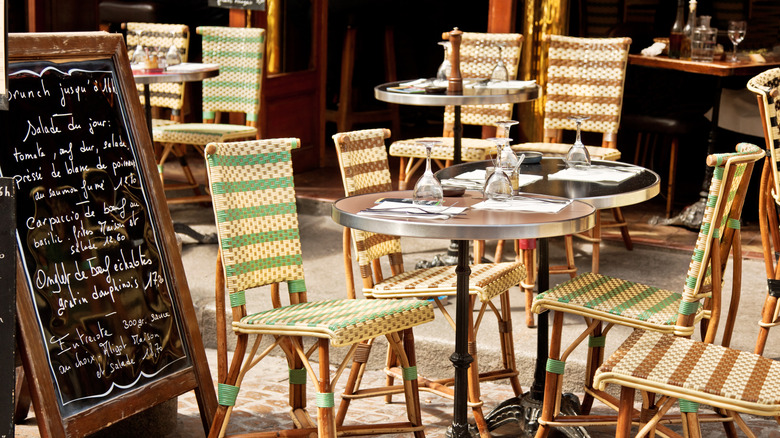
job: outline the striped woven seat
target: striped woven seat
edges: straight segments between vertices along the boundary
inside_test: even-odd
[[[333,438],[347,430],[356,435],[411,432],[417,437],[424,437],[421,423],[412,327],[433,320],[433,306],[425,300],[405,300],[332,299],[308,302],[303,271],[291,158],[291,150],[300,144],[299,139],[290,138],[227,143],[210,143],[205,150],[219,240],[216,297],[219,405],[209,436],[224,436],[243,378],[270,352],[278,346],[290,366],[290,405],[294,426],[291,430],[272,431],[260,430],[258,436],[316,435]],[[388,424],[344,424],[348,406],[356,399],[404,393],[408,421]],[[395,386],[388,385],[377,390],[359,388],[374,337],[385,336],[402,369],[403,383]],[[335,401],[332,386],[351,361],[352,367],[342,395],[338,416],[334,411]],[[226,327],[226,300],[232,309],[232,328],[237,337],[233,359],[228,369],[228,347]],[[306,408],[306,376],[316,383],[317,421],[313,422]],[[330,370],[330,346],[350,346],[334,376]],[[268,348],[258,350],[265,334],[273,341]],[[304,347],[303,337],[314,338],[315,348]],[[287,283],[287,298],[283,301],[280,291],[280,283]],[[265,309],[248,315],[247,306]],[[247,355],[250,335],[254,335],[254,342]],[[315,350],[319,365],[310,363]]]
[[[724,339],[728,339],[736,320],[741,274],[740,218],[753,166],[765,154],[756,145],[739,143],[735,153],[712,155],[707,158],[707,164],[714,167],[707,204],[686,278],[681,293],[592,273],[586,273],[538,295],[533,304],[533,312],[554,311],[545,385],[545,398],[537,438],[545,437],[557,423],[558,414],[554,408],[559,400],[566,360],[573,350],[587,338],[589,342],[583,411],[587,415],[595,397],[612,406],[618,406],[618,400],[593,386],[594,373],[601,363],[606,334],[614,324],[677,336],[691,336],[700,321],[707,319],[703,339],[711,344],[719,330],[719,315],[727,315],[723,330]],[[580,315],[586,319],[587,327],[561,354],[564,313]],[[730,252],[733,260],[732,300],[728,306],[722,306],[721,292],[726,265]],[[586,425],[593,421],[604,425],[604,419],[592,420],[585,415],[581,420],[566,420],[569,425]],[[633,412],[624,415],[632,416]]]
[[[402,251],[399,237],[354,230],[345,229],[344,249],[346,276],[350,294],[354,295],[351,247],[353,239],[363,285],[363,294],[368,297],[389,299],[402,298],[417,298],[434,301],[454,330],[454,320],[442,303],[440,297],[456,295],[456,277],[455,266],[434,267],[404,271]],[[480,304],[479,313],[491,309],[498,322],[502,364],[501,369],[484,372],[469,372],[469,403],[473,410],[477,427],[483,437],[489,435],[482,411],[482,402],[479,390],[479,380],[508,379],[516,395],[522,394],[514,355],[509,288],[518,284],[525,278],[526,272],[524,265],[520,263],[472,264],[469,282],[469,294],[478,298],[470,301],[472,306]],[[388,129],[371,129],[337,134],[333,136],[336,147],[346,196],[391,190],[392,184],[384,141],[391,136]],[[470,370],[479,370],[477,334],[482,317],[468,326],[468,340],[474,345],[470,349],[473,359]],[[452,398],[452,392],[441,379],[419,389]],[[386,278],[381,271],[380,258],[388,256],[392,275]],[[493,302],[494,298],[500,302],[500,310]]]
[[[522,47],[523,35],[511,33],[483,33],[463,32],[460,48],[460,69],[462,78],[489,78],[499,60],[504,60],[511,81],[517,77],[518,66]],[[398,186],[400,190],[405,189],[414,173],[425,162],[426,149],[415,144],[421,138],[397,141],[390,145],[390,155],[400,157],[400,168]],[[512,119],[512,104],[495,104],[491,105],[461,105],[461,121],[462,125],[493,126],[498,122]],[[454,123],[454,106],[445,106],[443,136],[439,137],[426,137],[426,139],[443,142],[443,147],[433,149],[437,152],[431,161],[441,168],[448,166],[453,160],[452,142]],[[488,141],[480,139],[469,139],[463,138],[461,151],[463,161],[480,161],[488,158],[495,149],[495,145]]]
[[[680,337],[648,331],[637,330],[608,358],[596,372],[594,385],[603,391],[608,384],[616,384],[630,389],[623,394],[626,403],[633,402],[633,388],[668,397],[656,418],[660,418],[678,400],[690,436],[701,436],[696,414],[699,403],[725,410],[727,414],[737,417],[735,412],[763,416],[775,416],[780,424],[780,362],[749,352],[741,351]],[[617,425],[621,436],[627,436],[631,426],[630,418]],[[753,436],[743,421],[736,421],[747,435]],[[645,426],[645,430],[651,429],[655,423]]]
[[[186,146],[193,147],[198,153],[203,154],[203,148],[210,142],[226,142],[259,138],[256,122],[260,108],[265,46],[265,30],[256,28],[200,26],[196,30],[202,37],[202,62],[220,65],[220,74],[216,77],[203,80],[202,106],[204,123],[187,123],[159,125],[153,127],[153,140],[163,146],[158,158],[158,167],[162,173],[163,166],[170,154],[174,154],[183,163],[186,183],[166,186],[167,190],[192,189],[195,196],[168,197],[168,203],[197,202],[211,201],[210,196],[201,192],[200,185],[186,164]],[[222,112],[244,113],[246,120],[245,125],[215,123]]]
[[[747,88],[756,94],[764,132],[768,155],[763,167],[759,197],[759,224],[768,285],[768,292],[766,296],[759,326],[759,336],[754,353],[762,354],[771,328],[780,325],[780,271],[778,267],[776,255],[780,250],[780,219],[778,215],[778,205],[780,205],[780,171],[777,164],[780,159],[780,131],[778,115],[780,111],[780,99],[777,98],[780,85],[780,68],[774,68],[761,73],[748,81]]]

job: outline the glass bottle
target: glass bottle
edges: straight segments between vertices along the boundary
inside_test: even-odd
[[[690,0],[689,7],[689,13],[687,22],[683,30],[683,38],[681,46],[680,59],[691,59],[691,45],[694,31],[696,27],[696,12],[697,0]]]
[[[684,0],[678,0],[677,11],[676,17],[670,33],[669,42],[669,57],[676,59],[680,58],[681,45],[683,40],[684,20]]]

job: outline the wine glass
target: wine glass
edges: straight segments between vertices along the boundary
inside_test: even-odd
[[[733,45],[733,51],[731,59],[732,62],[736,62],[738,58],[737,55],[737,48],[738,44],[742,42],[745,37],[746,33],[746,21],[729,21],[728,28],[728,36]]]
[[[449,55],[450,41],[442,41],[437,44],[442,46],[444,50],[444,58],[437,71],[436,79],[440,81],[447,81],[451,72],[451,64],[449,59]]]
[[[171,40],[171,44],[165,56],[166,60],[168,66],[178,65],[182,63],[181,55],[178,48],[176,44],[176,36],[175,32],[170,32]]]
[[[513,120],[505,120],[503,121],[495,122],[495,125],[501,129],[501,131],[497,132],[497,137],[504,138],[509,138],[510,128],[513,126],[518,124],[520,122]]]
[[[511,168],[505,169],[503,165],[502,157],[504,148],[509,143],[510,139],[506,138],[492,138],[488,140],[492,140],[496,145],[497,149],[497,156],[493,171],[486,181],[483,191],[484,198],[496,201],[505,201],[511,198],[513,192],[511,180],[507,172],[511,172]]]
[[[418,140],[417,143],[423,145],[426,149],[426,167],[423,175],[418,180],[415,185],[413,192],[413,203],[420,205],[440,205],[443,200],[443,190],[440,183],[431,170],[431,153],[433,146],[441,142],[426,140]]]
[[[588,151],[581,140],[581,123],[591,117],[588,116],[574,116],[568,117],[576,122],[576,138],[574,143],[567,153],[565,159],[568,168],[578,168],[580,169],[589,167],[591,164],[591,159]]]
[[[520,122],[513,120],[505,120],[494,123],[501,130],[497,130],[497,138],[505,138],[509,140],[506,146],[511,142],[511,138],[509,138],[510,128],[513,126],[518,124]],[[512,150],[511,147],[502,147],[502,162],[505,168],[513,169],[517,162],[517,157]]]
[[[508,71],[506,66],[503,61],[502,54],[503,44],[499,44],[498,47],[499,54],[499,58],[497,63],[492,71],[490,79],[493,81],[508,81],[509,77]]]
[[[142,43],[142,39],[144,32],[140,30],[129,30],[135,37],[136,44],[135,48],[131,57],[131,64],[143,64],[146,60],[146,53]]]

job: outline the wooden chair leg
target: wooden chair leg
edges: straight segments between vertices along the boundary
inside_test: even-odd
[[[504,240],[498,240],[497,242],[496,249],[494,255],[494,263],[500,263],[502,259],[504,246]]]
[[[593,389],[593,382],[596,370],[600,367],[604,358],[604,337],[602,334],[602,328],[600,323],[593,331],[588,342],[588,349],[585,376],[585,389]],[[592,408],[594,400],[592,394],[586,391],[581,404],[581,411],[583,415],[589,414]]]
[[[324,394],[332,393],[332,389],[330,379],[330,374],[329,339],[318,339],[319,380],[318,385],[319,389],[319,393]],[[318,415],[317,419],[318,427],[318,436],[325,438],[337,438],[335,418],[332,405],[330,406],[317,406]]]
[[[600,212],[597,212],[595,216],[595,227],[590,231],[593,239],[592,248],[592,265],[591,272],[598,274],[599,272],[599,258],[600,254],[601,232],[601,225]]]
[[[533,312],[531,310],[534,297],[534,290],[536,274],[536,268],[535,251],[533,248],[535,245],[535,240],[515,240],[516,254],[520,254],[518,261],[522,261],[526,268],[526,279],[521,284],[525,297],[525,318],[527,327],[532,328],[536,326]]]
[[[398,180],[398,190],[405,190],[407,183],[407,167],[409,159],[405,157],[400,157],[399,173]]]
[[[422,426],[422,420],[421,407],[419,397],[419,384],[417,379],[405,382],[406,389],[407,411],[407,415],[410,422],[416,426]],[[403,331],[403,345],[409,367],[416,367],[416,354],[414,344],[413,328],[410,328]],[[425,434],[423,430],[413,432],[416,438],[424,438]]]
[[[633,250],[633,245],[627,224],[621,209],[618,207],[616,207],[611,209],[612,214],[615,221],[619,225],[624,244],[627,250]]]
[[[564,238],[564,244],[566,260],[566,268],[569,272],[570,278],[575,278],[577,274],[577,268],[575,263],[573,245],[573,235],[565,235]]]
[[[501,319],[499,322],[499,331],[501,335],[501,347],[503,368],[513,372],[517,372],[513,336],[513,327],[511,313],[510,293],[508,291],[500,295]],[[518,374],[509,378],[509,380],[515,395],[518,396],[523,393]]]
[[[539,419],[539,426],[535,438],[544,438],[548,436],[553,428],[547,424],[555,419],[556,414],[555,409],[558,404],[560,395],[559,390],[559,383],[563,376],[546,370],[543,405]],[[556,360],[560,358],[561,352],[561,339],[564,313],[557,311],[552,311],[552,331],[550,336],[549,355],[549,359]]]
[[[674,203],[676,173],[678,149],[679,147],[679,139],[675,136],[672,140],[670,150],[670,156],[668,176],[667,191],[666,218],[671,217]]]
[[[619,406],[618,419],[616,434],[616,438],[626,438],[630,437],[631,428],[632,424],[634,396],[635,392],[634,388],[623,386],[621,389],[621,393]]]

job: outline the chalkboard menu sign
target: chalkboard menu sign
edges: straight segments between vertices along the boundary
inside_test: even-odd
[[[56,50],[49,59],[11,60],[9,67],[9,112],[0,114],[7,128],[0,153],[0,176],[12,178],[17,195],[16,236],[19,252],[20,301],[32,304],[24,313],[26,331],[24,344],[29,347],[33,337],[45,364],[26,374],[40,377],[46,372],[59,415],[65,420],[89,415],[101,406],[114,406],[109,410],[121,417],[148,407],[138,401],[147,398],[157,404],[194,387],[161,390],[161,383],[194,372],[197,388],[213,393],[207,367],[204,372],[194,368],[203,355],[198,330],[187,325],[192,305],[183,275],[171,230],[167,207],[161,203],[159,180],[152,170],[150,134],[142,120],[139,99],[131,80],[120,36],[96,34],[119,47],[111,56],[89,56],[55,59],[63,54]],[[80,34],[52,35],[48,37],[53,46]],[[97,422],[78,428],[78,434],[100,427]],[[139,395],[153,386],[159,394]],[[122,404],[131,403],[131,409],[117,409]],[[84,38],[81,44],[96,44]]]
[[[14,434],[14,424],[13,419],[15,395],[15,353],[14,355],[16,313],[15,304],[15,260],[16,248],[14,237],[15,210],[13,181],[9,178],[0,178],[0,210],[5,214],[0,215],[0,346],[0,404],[0,438],[12,438]]]
[[[232,9],[255,10],[266,11],[266,0],[208,0],[208,5],[214,7],[219,7]]]

